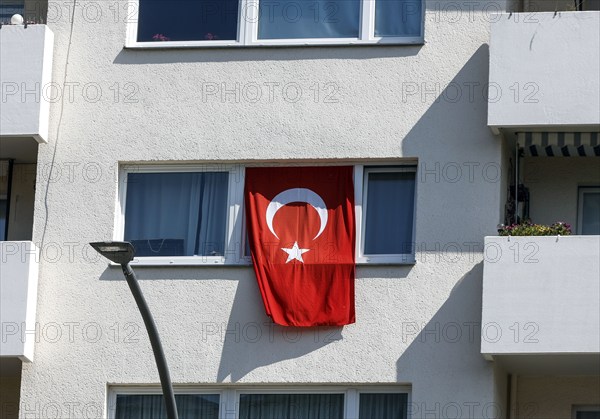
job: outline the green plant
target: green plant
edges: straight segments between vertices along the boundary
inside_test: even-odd
[[[562,222],[557,222],[549,226],[546,225],[534,224],[529,221],[508,226],[503,226],[498,229],[499,236],[544,236],[567,235],[571,235],[571,227],[569,224]]]

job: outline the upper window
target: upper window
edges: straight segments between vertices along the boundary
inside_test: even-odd
[[[235,166],[215,166],[163,165],[158,166],[128,166],[123,168],[121,175],[120,210],[117,216],[115,239],[130,241],[136,249],[136,259],[138,263],[163,265],[168,264],[246,264],[250,262],[243,214],[244,168]],[[416,168],[412,166],[372,166],[354,165],[354,180],[356,232],[356,263],[414,263],[414,258],[415,176]]]
[[[386,43],[407,44],[423,42],[423,0],[196,0],[138,0],[130,3],[131,16],[138,16],[130,23],[127,43],[128,47],[201,46],[243,46],[331,44],[365,44]]]

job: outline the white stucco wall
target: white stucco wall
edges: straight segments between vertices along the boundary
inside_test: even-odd
[[[0,136],[31,136],[40,142],[46,142],[48,137],[49,108],[54,96],[52,92],[51,77],[54,33],[45,25],[30,25],[25,28],[23,25],[5,25],[0,32],[0,75],[1,79],[0,122]]]
[[[573,419],[572,410],[574,406],[600,406],[600,376],[572,376],[568,377],[550,376],[519,376],[517,382],[518,387],[517,392],[518,419],[544,419],[548,418],[563,419]]]
[[[500,15],[491,23],[490,62],[490,103],[487,123],[492,127],[511,127],[542,128],[548,131],[566,126],[580,126],[597,127],[600,123],[600,100],[598,96],[600,81],[596,76],[600,71],[598,52],[600,48],[600,11],[572,12],[519,13]],[[545,1],[556,5],[560,9],[560,1]]]
[[[533,158],[525,158],[522,165],[523,177],[523,183],[529,188],[530,196],[530,217],[533,222],[541,224],[550,224],[561,221],[571,224],[573,232],[577,232],[578,214],[578,201],[579,187],[600,186],[600,171],[598,159],[593,157],[589,158],[562,158],[537,157]]]
[[[481,417],[495,400],[492,366],[479,353],[478,323],[481,319],[482,237],[495,231],[500,203],[500,142],[486,126],[487,107],[481,87],[487,85],[489,13],[483,7],[500,3],[484,1],[459,13],[444,12],[447,2],[428,2],[425,46],[327,48],[124,50],[125,29],[124,14],[116,21],[107,4],[98,23],[84,20],[76,9],[72,40],[68,18],[49,23],[56,36],[54,80],[62,80],[69,50],[67,81],[75,83],[75,99],[52,107],[50,142],[39,149],[34,240],[43,242],[38,319],[42,337],[36,347],[35,363],[23,366],[22,403],[38,413],[76,401],[79,415],[103,415],[107,384],[158,383],[158,377],[142,323],[120,271],[97,259],[87,242],[113,238],[118,162],[235,162],[302,161],[419,158],[416,222],[417,263],[413,266],[358,267],[356,287],[357,323],[340,329],[304,330],[300,336],[269,325],[251,267],[141,268],[137,271],[157,322],[175,383],[217,385],[234,383],[411,384],[414,419],[441,412],[453,402],[461,408],[461,417]],[[297,83],[304,96],[293,104],[278,87],[271,102],[265,86],[263,98],[255,103],[230,95],[206,95],[206,87],[230,88],[269,83]],[[87,82],[102,90],[102,98],[91,100],[92,90],[82,93]],[[317,83],[322,92],[316,103],[311,87]],[[61,2],[51,2],[51,7],[65,8]],[[443,89],[450,84],[462,94]],[[333,92],[333,104],[323,97]]]

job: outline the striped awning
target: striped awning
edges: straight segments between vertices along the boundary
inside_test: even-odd
[[[600,156],[600,143],[599,141],[600,133],[596,132],[577,132],[573,133],[565,132],[525,132],[517,134],[518,145],[523,149],[525,156],[532,157],[581,157]]]

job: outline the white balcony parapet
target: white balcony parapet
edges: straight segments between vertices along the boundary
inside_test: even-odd
[[[50,101],[57,94],[52,90],[57,88],[51,85],[53,46],[54,37],[52,31],[45,25],[3,25],[0,29],[0,78],[1,86],[0,109],[0,136],[15,137],[32,137],[41,143],[47,142],[48,136],[49,110]]]
[[[29,241],[15,241],[13,242],[0,242],[0,320],[1,326],[0,357],[15,357],[27,362],[33,361],[36,323],[35,323],[37,299],[38,269],[39,251],[35,244]]]
[[[540,354],[553,355],[600,354],[600,236],[545,236],[541,237],[486,237],[483,283],[481,352],[487,359],[497,355],[523,355]]]
[[[564,127],[581,127],[596,132],[600,121],[600,14],[596,11],[581,12],[564,12],[500,14],[491,19],[490,62],[488,125],[493,128],[504,128],[532,130],[542,126],[547,131],[560,130]]]

